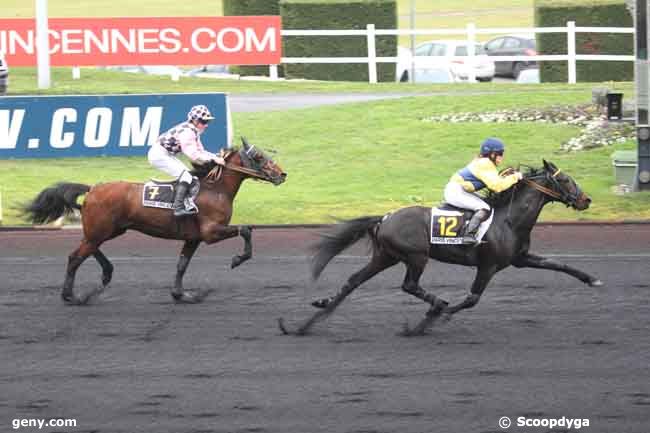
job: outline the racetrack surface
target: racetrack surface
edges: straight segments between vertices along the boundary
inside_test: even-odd
[[[96,303],[86,307],[64,306],[59,297],[68,253],[78,245],[80,231],[0,232],[0,432],[11,431],[13,418],[75,418],[77,428],[43,428],[41,432],[360,432],[547,432],[549,428],[538,427],[499,429],[498,418],[588,418],[590,425],[580,431],[648,433],[650,424],[650,283],[648,279],[650,225],[571,225],[536,227],[532,249],[599,276],[605,284],[593,289],[566,275],[550,271],[507,269],[496,276],[475,308],[458,314],[450,322],[436,324],[428,335],[412,339],[396,336],[405,322],[415,323],[427,311],[424,304],[399,290],[405,269],[400,264],[359,287],[325,323],[319,323],[309,337],[289,337],[280,334],[275,319],[283,316],[292,325],[314,311],[308,302],[334,293],[351,273],[365,264],[361,243],[332,262],[318,283],[309,282],[307,247],[317,236],[313,230],[255,230],[253,259],[236,270],[229,270],[230,257],[242,249],[239,239],[200,248],[185,277],[186,288],[217,289],[200,305],[174,305],[169,294],[180,243],[153,239],[133,232],[106,244],[102,249],[116,267],[112,285]],[[422,279],[425,288],[453,302],[463,299],[474,275],[470,268],[430,262]],[[79,269],[76,288],[81,293],[100,285],[100,266],[91,258]]]

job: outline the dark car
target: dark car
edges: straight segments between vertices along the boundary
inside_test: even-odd
[[[501,36],[488,41],[485,45],[486,54],[490,56],[533,56],[537,55],[535,39],[531,37],[517,36]],[[532,68],[537,68],[537,62],[533,61],[495,61],[495,75],[506,76],[517,78],[522,70]]]
[[[0,95],[4,95],[6,92],[8,84],[8,76],[9,72],[8,67],[5,60],[2,52],[0,52]]]

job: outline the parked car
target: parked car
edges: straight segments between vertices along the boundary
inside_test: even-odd
[[[489,41],[485,45],[485,51],[488,56],[533,56],[537,55],[535,38],[532,36],[525,36],[509,35],[495,38]],[[522,70],[538,67],[537,62],[533,61],[497,61],[495,58],[495,75],[504,76],[510,76],[517,79]]]
[[[458,58],[468,56],[468,42],[464,40],[436,40],[423,43],[416,47],[414,61],[415,82],[443,82],[464,81],[468,79],[470,70],[468,59]],[[477,42],[475,46],[474,65],[473,70],[477,81],[491,81],[494,76],[495,64],[484,52],[483,46]],[[398,49],[397,76],[397,81],[411,81],[411,63],[412,59],[410,49]]]
[[[421,83],[450,83],[456,81],[450,69],[449,65],[444,64],[437,67],[430,66],[425,68],[416,66],[415,71],[416,82]],[[396,65],[396,82],[412,82],[412,55],[410,49],[398,46],[398,61]]]
[[[7,89],[8,85],[8,81],[9,69],[5,59],[4,54],[0,51],[0,95],[6,94]]]
[[[177,66],[169,65],[122,65],[120,66],[108,66],[107,69],[114,70],[122,72],[135,73],[142,73],[152,75],[167,75],[171,77],[180,77],[184,75],[183,70]]]
[[[518,78],[517,76],[516,82],[520,84],[539,84],[540,82],[539,68],[533,68],[529,69],[525,69],[520,72]]]

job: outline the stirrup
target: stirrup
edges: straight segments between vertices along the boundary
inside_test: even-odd
[[[475,236],[469,235],[465,235],[462,240],[463,240],[463,244],[468,245],[477,245],[480,243],[481,243]]]
[[[180,217],[193,215],[197,213],[197,211],[195,210],[187,210],[184,206],[176,209],[173,209],[173,215],[176,217]]]

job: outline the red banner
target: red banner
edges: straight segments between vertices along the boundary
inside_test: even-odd
[[[277,16],[247,16],[243,17],[107,18],[49,18],[49,34],[50,62],[52,66],[162,65],[191,65],[224,64],[253,65],[279,64],[281,57],[281,18]],[[0,51],[4,52],[9,66],[36,66],[36,36],[35,19],[0,19]]]

